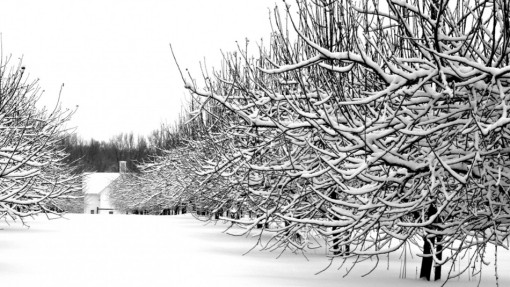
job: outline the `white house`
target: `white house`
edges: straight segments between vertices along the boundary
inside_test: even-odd
[[[84,206],[84,213],[95,214],[115,214],[119,213],[110,202],[109,196],[111,184],[120,177],[121,173],[126,172],[126,162],[122,160],[119,164],[120,173],[85,173],[83,177]]]

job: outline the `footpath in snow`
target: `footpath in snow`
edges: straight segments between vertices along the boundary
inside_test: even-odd
[[[260,252],[258,247],[244,256],[256,243],[256,238],[236,237],[222,233],[228,225],[222,224],[205,224],[194,219],[191,215],[169,216],[108,215],[70,214],[64,219],[49,220],[44,216],[27,220],[30,228],[24,227],[19,223],[0,222],[0,286],[36,286],[40,287],[75,286],[92,286],[96,287],[115,286],[257,286],[265,287],[276,286],[373,286],[381,287],[416,286],[441,286],[442,282],[428,282],[415,279],[419,258],[407,258],[406,279],[400,279],[401,261],[397,255],[380,261],[378,270],[365,277],[360,276],[370,270],[375,262],[363,262],[352,271],[348,277],[342,278],[350,264],[346,264],[338,270],[341,260],[335,261],[330,269],[317,275],[314,274],[325,268],[329,262],[322,249],[307,253],[307,259],[299,254],[286,253],[277,259],[279,252]],[[510,275],[507,271],[510,266],[510,254],[506,251],[499,256],[500,286],[510,286]],[[465,276],[459,280],[454,279],[446,286],[477,286],[478,282]],[[482,286],[495,286],[493,267],[484,270]]]

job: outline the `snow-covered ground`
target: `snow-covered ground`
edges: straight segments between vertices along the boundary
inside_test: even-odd
[[[243,256],[256,242],[255,238],[237,237],[224,234],[225,224],[204,224],[188,215],[172,216],[154,216],[69,214],[67,218],[48,221],[44,215],[29,221],[29,230],[18,223],[0,224],[0,286],[53,286],[232,286],[392,286],[439,286],[444,282],[427,282],[416,279],[419,258],[407,258],[407,278],[400,280],[401,260],[396,255],[380,261],[378,269],[366,277],[360,277],[373,266],[374,262],[363,262],[352,271],[349,276],[343,278],[348,264],[338,269],[341,262],[334,262],[331,268],[317,275],[329,262],[323,249],[307,253],[308,260],[301,255],[287,253],[276,259],[280,253],[254,250]],[[510,253],[504,250],[498,257],[499,265],[500,286],[510,286]],[[459,280],[455,279],[449,282],[447,286],[477,286],[478,281],[466,275]],[[482,286],[495,286],[493,267],[484,269]]]

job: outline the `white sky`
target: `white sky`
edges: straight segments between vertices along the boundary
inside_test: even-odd
[[[107,140],[121,131],[144,135],[159,127],[161,122],[172,123],[180,111],[181,100],[186,93],[169,49],[171,42],[182,68],[189,68],[193,75],[200,76],[199,62],[206,58],[209,66],[217,65],[221,56],[220,49],[226,51],[235,50],[235,41],[243,41],[248,38],[253,42],[259,42],[261,38],[270,35],[269,8],[273,8],[276,0],[208,0],[178,1],[134,0],[90,0],[86,1],[68,0],[3,0],[0,11],[0,31],[2,35],[4,55],[12,54],[12,64],[17,64],[17,59],[22,57],[31,79],[39,79],[41,88],[45,90],[43,101],[48,107],[55,104],[61,83],[65,84],[62,99],[63,106],[69,108],[79,107],[71,122],[71,126],[76,126],[78,134],[85,139]]]

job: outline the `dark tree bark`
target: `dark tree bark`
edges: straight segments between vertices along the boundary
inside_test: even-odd
[[[442,265],[436,265],[435,268],[435,276],[434,280],[436,281],[441,279],[441,271]],[[440,261],[442,258],[442,253],[443,245],[441,244],[437,244],[436,247],[436,251],[437,257]],[[442,236],[437,236],[436,241],[436,243],[440,242],[442,240]]]
[[[426,278],[429,282],[430,280],[433,261],[433,260],[432,256],[422,257],[421,269],[420,274],[420,278]],[[423,238],[424,243],[423,244],[423,254],[426,255],[431,255],[432,251],[431,245],[427,239],[425,235]]]
[[[427,257],[423,257],[422,260],[420,275],[420,278],[425,278],[430,282],[431,276],[432,268],[434,264],[434,260],[432,254],[433,247],[436,249],[436,256],[439,260],[442,259],[442,251],[443,247],[440,243],[442,239],[442,236],[436,236],[430,237],[426,234],[423,238],[423,253]],[[435,265],[434,268],[434,280],[436,281],[441,279],[441,271],[442,265]],[[437,208],[432,204],[427,211],[427,218],[429,218],[437,213]],[[434,221],[432,228],[437,229],[438,227],[433,225],[436,223],[440,223],[439,215]],[[426,239],[429,238],[430,242]]]

